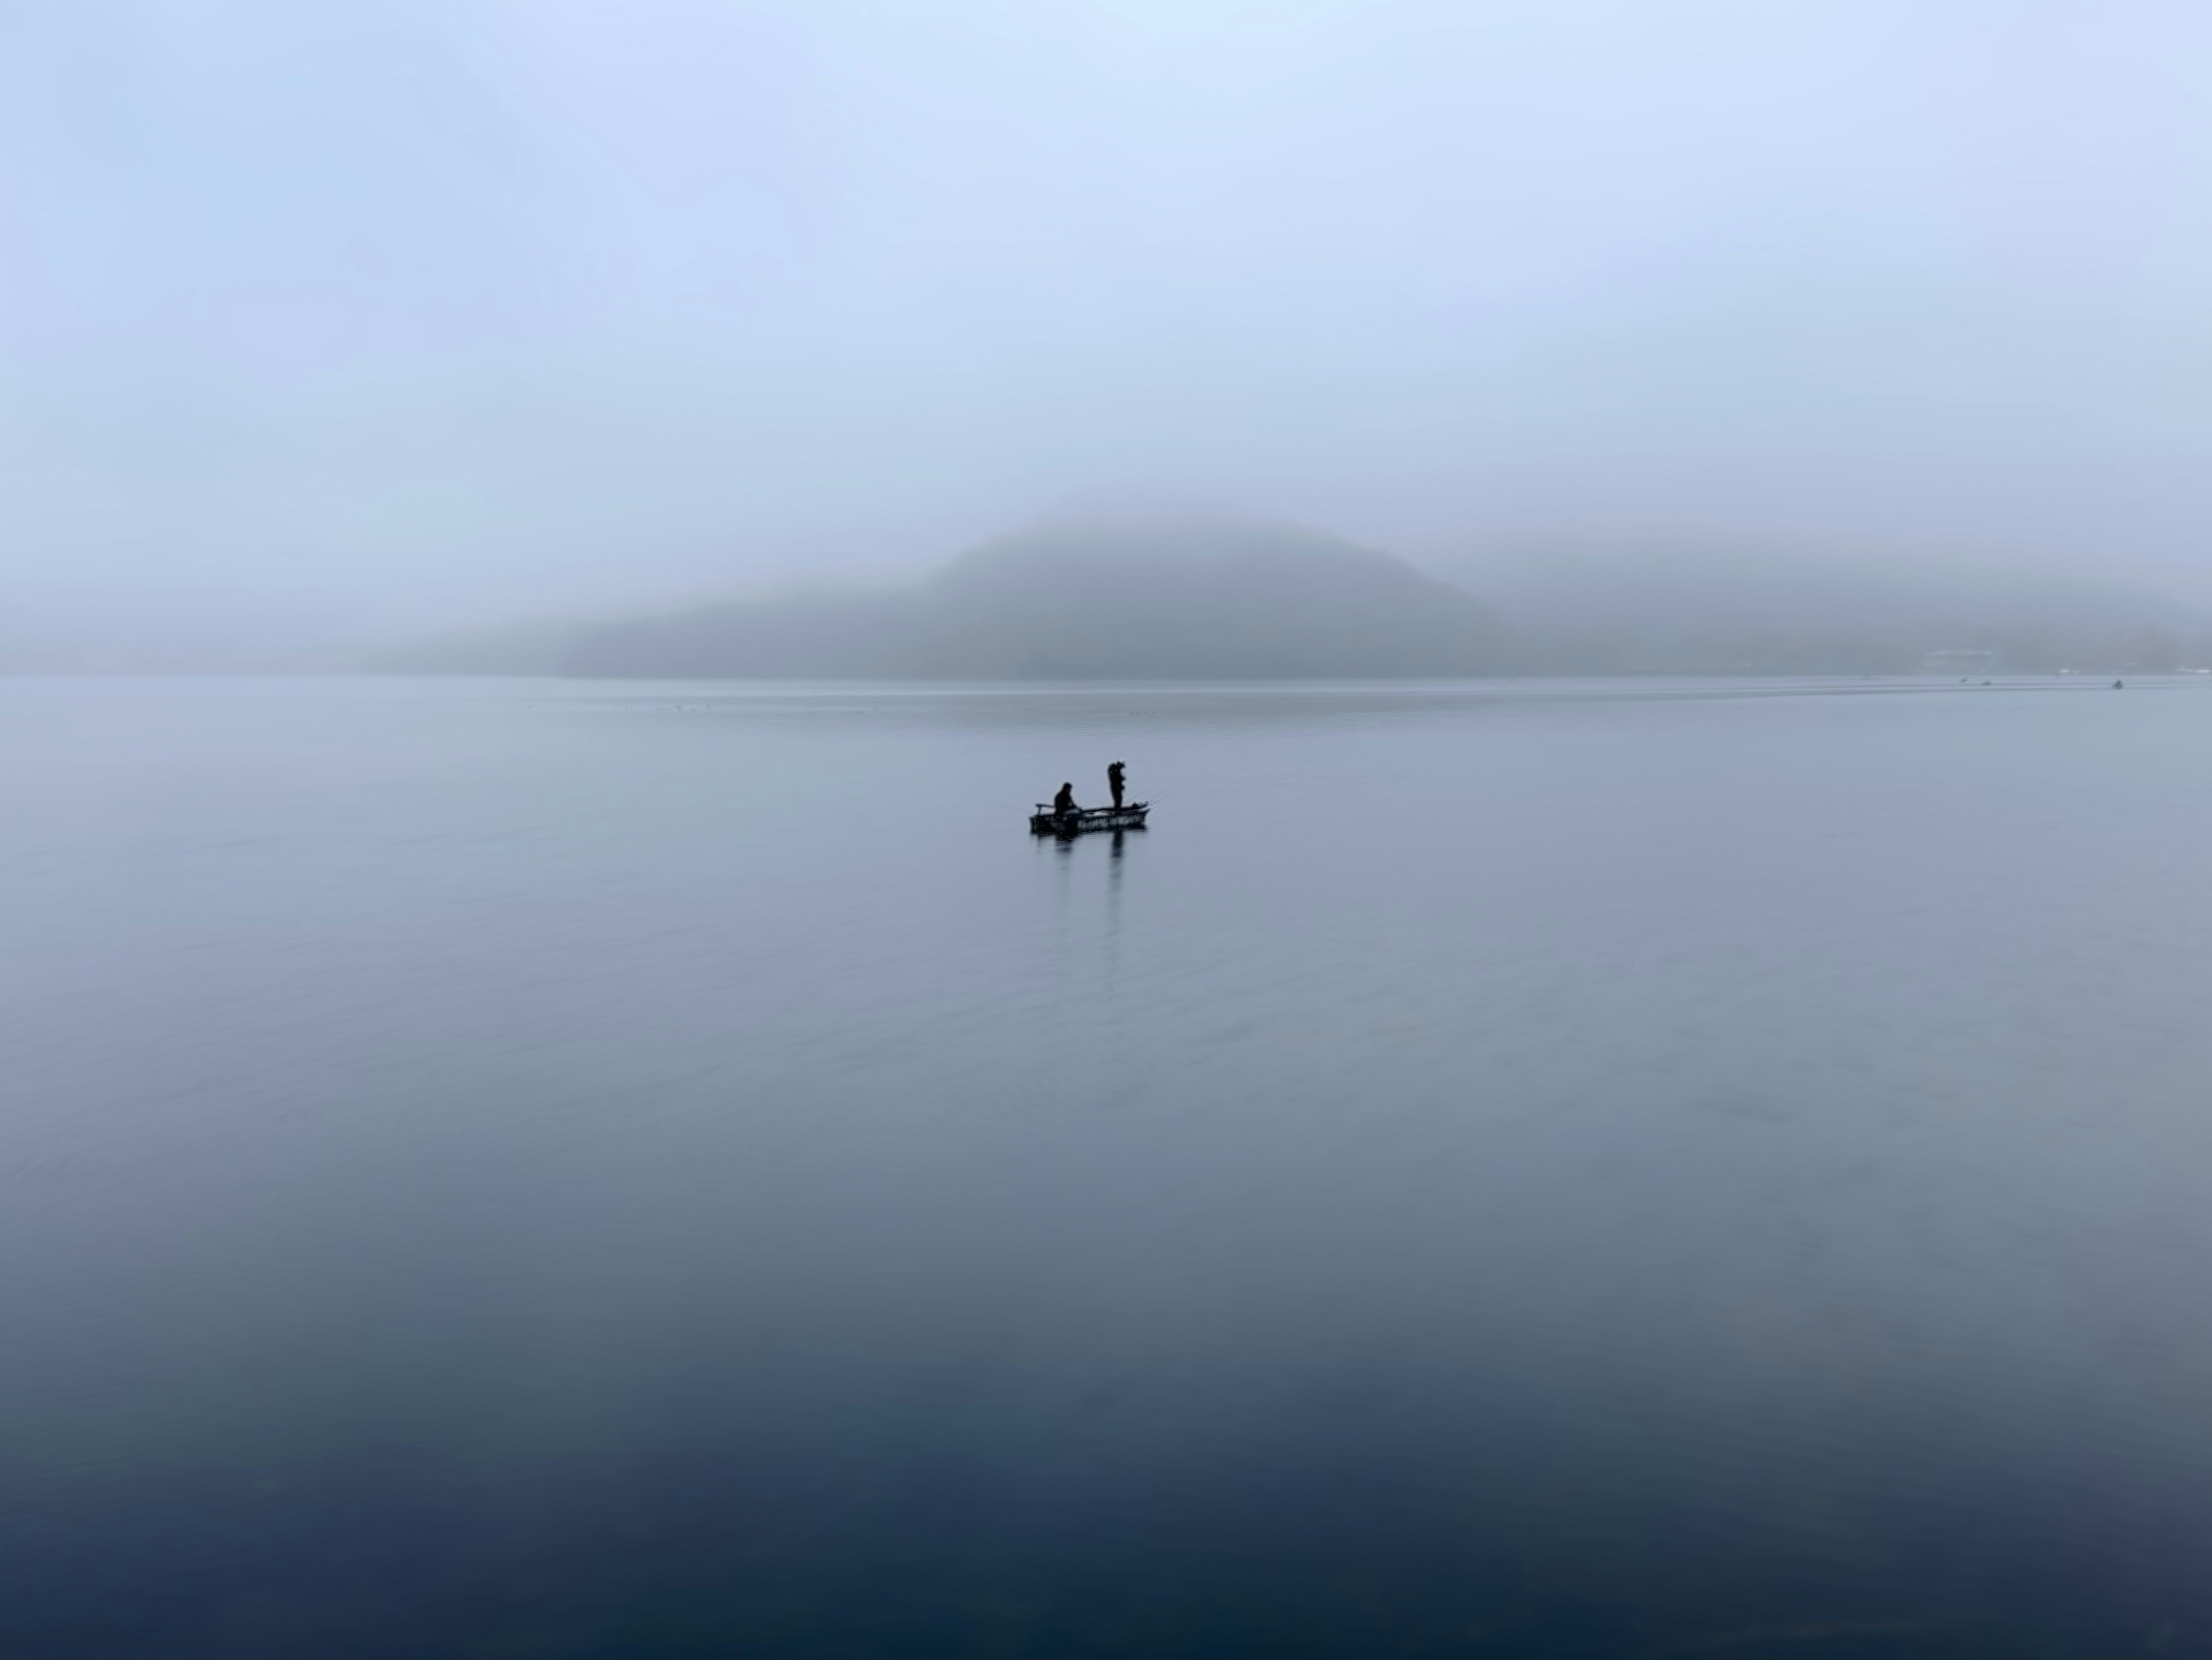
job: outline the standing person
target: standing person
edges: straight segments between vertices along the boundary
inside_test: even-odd
[[[1119,760],[1110,763],[1107,769],[1107,777],[1111,794],[1113,806],[1117,812],[1123,806],[1125,763]]]

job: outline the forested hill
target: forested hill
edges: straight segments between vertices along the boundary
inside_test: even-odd
[[[426,642],[371,665],[398,672],[681,678],[970,679],[1233,679],[1443,677],[1494,674],[1860,674],[2166,671],[2212,666],[2212,619],[2158,594],[2096,580],[1809,559],[1783,549],[1732,553],[1648,550],[1610,558],[1558,552],[1447,566],[1467,587],[1434,578],[1393,556],[1316,532],[1245,522],[1062,524],[982,545],[912,587],[878,593],[720,602],[617,621],[543,622]]]
[[[1271,678],[1444,676],[1498,672],[1508,667],[1503,624],[1475,598],[1392,556],[1319,534],[1267,526],[1201,524],[1060,526],[1012,538],[973,550],[918,587],[882,595],[719,604],[574,631],[559,654],[558,672],[590,676],[956,678]]]

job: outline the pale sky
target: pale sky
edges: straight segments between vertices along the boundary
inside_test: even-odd
[[[456,623],[933,563],[978,538],[1083,505],[1176,502],[1301,521],[1421,556],[1505,534],[1689,528],[2125,568],[2212,602],[2212,11],[2183,3],[1214,0],[702,3],[689,0],[0,0],[0,643],[362,642]]]

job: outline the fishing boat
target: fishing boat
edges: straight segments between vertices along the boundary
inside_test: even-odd
[[[1040,803],[1030,817],[1030,826],[1033,835],[1054,835],[1066,838],[1089,831],[1139,830],[1146,828],[1148,803],[1134,802],[1120,806],[1079,809],[1069,814],[1056,813],[1049,803]]]

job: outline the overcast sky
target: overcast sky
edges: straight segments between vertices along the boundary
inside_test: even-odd
[[[0,638],[115,645],[280,633],[314,643],[938,560],[980,536],[1088,503],[1170,502],[1291,518],[1420,555],[1505,533],[1701,528],[2137,568],[2212,599],[2212,6],[2193,3],[1368,0],[805,0],[757,4],[683,0],[0,0]]]

